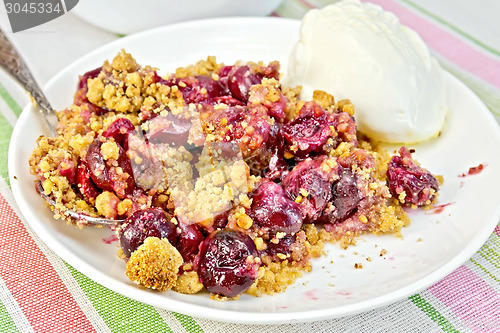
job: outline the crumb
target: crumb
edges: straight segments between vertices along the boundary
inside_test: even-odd
[[[199,277],[196,271],[189,271],[185,272],[179,276],[175,285],[172,289],[177,292],[185,294],[193,294],[197,293],[203,289],[203,284],[200,282]]]
[[[129,279],[137,284],[145,287],[162,291],[168,290],[175,286],[177,282],[177,277],[179,269],[183,262],[182,257],[176,248],[171,245],[167,239],[161,239],[154,237],[148,237],[140,247],[135,251],[132,254],[126,265],[126,274]]]

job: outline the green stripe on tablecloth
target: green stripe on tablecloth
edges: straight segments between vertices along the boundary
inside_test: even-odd
[[[408,298],[422,311],[431,319],[438,324],[441,329],[445,332],[460,332],[456,329],[455,329],[451,323],[447,321],[445,317],[441,315],[438,311],[419,294],[416,294]]]
[[[192,317],[185,315],[173,312],[172,311],[173,314],[181,324],[188,332],[199,333],[203,333],[204,331]]]
[[[11,125],[4,116],[0,113],[0,175],[6,182],[10,186],[8,174],[8,149],[13,129]]]
[[[94,282],[76,270],[68,264],[67,265],[71,273],[104,321],[113,332],[172,332],[169,326],[163,320],[158,313],[153,307],[131,299],[114,292]]]
[[[495,232],[494,232],[490,238],[489,240],[500,252],[500,235]],[[499,222],[498,227],[500,227],[500,223]]]
[[[500,51],[475,38],[471,35],[458,28],[445,20],[411,1],[407,0],[401,0],[406,3],[412,7],[436,21],[445,26],[459,35],[467,39],[478,46],[489,52],[498,56],[500,56]]]
[[[15,324],[5,307],[1,302],[0,304],[0,332],[19,332],[19,330],[17,329]]]
[[[499,257],[500,241],[500,237],[494,232],[487,241],[476,254],[480,256],[479,261],[473,257],[469,260],[478,267],[493,280],[500,285],[500,278],[492,273],[484,264],[492,265],[488,268],[492,268],[500,270],[500,261]]]
[[[477,266],[486,274],[491,278],[496,281],[496,282],[500,284],[500,280],[496,277],[488,270],[482,265],[473,258],[471,258],[470,261]],[[485,259],[489,259],[483,255],[480,255]]]
[[[491,265],[500,270],[500,265],[498,257],[498,251],[495,250],[491,248],[489,244],[485,244],[480,250],[479,253],[483,258],[491,264]],[[493,276],[490,272],[486,271],[495,281],[500,283],[500,281],[497,277]]]
[[[22,109],[19,105],[9,93],[1,83],[0,84],[0,96],[14,113],[18,116],[19,116],[22,111]]]

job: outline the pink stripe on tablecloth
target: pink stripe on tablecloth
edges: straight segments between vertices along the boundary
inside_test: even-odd
[[[476,274],[465,266],[461,266],[447,277],[428,289],[431,293],[454,312],[456,316],[462,320],[469,328],[475,332],[498,332],[500,329],[500,295]]]
[[[498,236],[500,237],[500,227],[498,226],[494,229],[494,233]]]
[[[94,332],[93,327],[60,278],[48,260],[35,243],[18,217],[0,193],[0,215],[2,219],[0,223],[0,274],[10,292],[22,310],[28,321],[36,332]]]
[[[461,39],[428,20],[418,15],[392,0],[369,0],[369,2],[377,4],[381,6],[385,9],[392,12],[398,16],[401,22],[419,33],[422,38],[427,44],[432,49],[460,67],[470,72],[496,87],[500,90],[500,61],[477,50]]]

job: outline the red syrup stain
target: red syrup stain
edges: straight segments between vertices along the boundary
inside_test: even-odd
[[[482,163],[477,166],[473,167],[470,167],[467,173],[463,173],[458,176],[461,177],[466,177],[471,175],[475,175],[478,174],[483,171],[483,170],[487,165]]]
[[[104,238],[102,239],[104,243],[108,244],[112,244],[114,242],[118,241],[118,237],[117,236],[113,234],[114,235],[108,236],[110,237]]]
[[[453,202],[449,202],[451,203],[447,203],[439,205],[434,206],[434,208],[427,212],[425,213],[429,215],[432,214],[439,214],[443,212],[445,208],[455,203]]]
[[[307,290],[309,291],[305,292],[305,295],[308,299],[313,300],[317,300],[320,298],[316,296],[316,290]]]

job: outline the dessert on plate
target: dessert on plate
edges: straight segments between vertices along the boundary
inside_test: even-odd
[[[347,100],[338,100],[324,91],[315,91],[312,100],[304,101],[299,98],[300,89],[281,85],[278,62],[223,65],[211,57],[162,78],[153,67],[139,65],[130,54],[122,50],[112,61],[82,75],[72,105],[58,113],[59,124],[57,137],[40,137],[29,161],[32,173],[41,181],[44,193],[56,201],[55,216],[76,223],[64,214],[69,209],[92,216],[126,220],[115,228],[120,244],[119,255],[126,260],[126,275],[139,285],[154,289],[193,293],[206,289],[217,299],[232,299],[244,292],[258,296],[282,291],[304,272],[311,270],[311,258],[321,256],[324,242],[337,241],[344,247],[355,242],[356,237],[364,233],[398,233],[409,221],[403,206],[417,207],[430,205],[436,197],[439,185],[435,177],[412,159],[412,151],[405,147],[392,157],[356,130],[355,106]]]
[[[277,61],[266,63],[241,62],[223,65],[212,56],[162,77],[156,68],[141,65],[122,49],[112,61],[81,75],[72,105],[58,112],[59,124],[57,137],[40,136],[29,161],[30,171],[41,184],[43,193],[54,200],[54,216],[84,228],[84,223],[68,216],[68,210],[92,216],[125,221],[114,228],[119,240],[118,254],[125,262],[125,275],[142,287],[193,294],[206,290],[217,300],[237,299],[243,293],[257,296],[282,292],[302,274],[312,270],[311,259],[324,255],[323,247],[326,242],[336,242],[344,248],[355,243],[358,236],[367,233],[398,233],[410,222],[405,209],[431,206],[437,197],[441,179],[433,175],[412,158],[413,149],[403,146],[391,156],[377,141],[411,142],[429,139],[439,133],[444,119],[439,69],[415,36],[401,27],[395,18],[375,7],[350,0],[307,14],[284,81]],[[389,47],[380,52],[366,48],[378,41],[382,43],[402,43],[407,59]],[[340,39],[336,49],[329,47],[318,53],[320,41]],[[406,76],[415,77],[415,86],[394,91],[395,87],[407,81]],[[393,68],[384,57],[395,58],[403,70]],[[371,79],[362,81],[360,73]],[[353,100],[345,92],[353,92]]]

